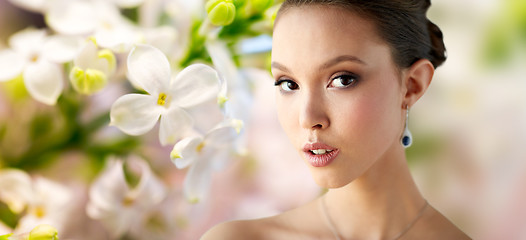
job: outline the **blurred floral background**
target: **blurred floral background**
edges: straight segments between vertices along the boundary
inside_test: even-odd
[[[312,180],[308,171],[282,132],[275,114],[272,80],[268,70],[271,44],[272,24],[279,2],[270,0],[104,0],[0,0],[0,234],[25,233],[44,222],[57,228],[60,239],[198,239],[209,227],[226,220],[264,217],[284,211],[309,201],[323,192]],[[407,150],[409,165],[422,192],[429,202],[475,239],[526,239],[526,147],[526,2],[522,0],[434,1],[428,15],[443,31],[449,59],[437,71],[429,92],[412,108],[410,124],[415,140],[414,145]]]

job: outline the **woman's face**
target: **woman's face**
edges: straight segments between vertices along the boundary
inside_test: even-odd
[[[387,158],[394,151],[400,151],[401,147],[399,141],[404,124],[403,97],[400,80],[400,73],[393,62],[388,45],[377,35],[372,22],[348,11],[330,7],[308,6],[289,9],[280,16],[274,28],[272,55],[272,72],[276,81],[277,108],[280,121],[293,145],[307,163],[316,182],[321,186],[330,188],[343,186],[360,176],[378,160]]]

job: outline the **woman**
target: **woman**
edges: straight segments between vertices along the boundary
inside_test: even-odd
[[[336,0],[292,0],[284,2],[276,18],[274,30],[271,67],[275,80],[279,120],[291,142],[305,161],[318,185],[329,190],[325,195],[303,206],[272,217],[254,220],[223,223],[213,228],[204,235],[202,239],[470,239],[466,235],[427,202],[418,190],[408,170],[404,148],[411,144],[411,137],[406,125],[409,110],[424,93],[431,82],[434,71],[445,59],[445,50],[440,29],[426,18],[426,12],[430,4],[428,0],[384,0],[380,1]]]

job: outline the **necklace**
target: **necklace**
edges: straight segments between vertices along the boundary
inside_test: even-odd
[[[341,240],[343,239],[338,232],[335,227],[326,209],[325,196],[321,197],[320,206],[321,204],[321,210],[326,221],[330,229],[336,240]],[[399,239],[402,236],[418,221],[423,214],[428,205],[428,203],[426,199],[424,205],[419,211],[419,212],[415,218],[398,234],[393,238],[391,239],[395,240]]]

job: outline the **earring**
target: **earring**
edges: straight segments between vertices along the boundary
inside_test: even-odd
[[[405,129],[400,141],[401,141],[402,146],[405,148],[407,148],[411,146],[412,142],[413,141],[411,132],[409,131],[408,124],[409,112],[409,108],[406,104],[406,114]]]

